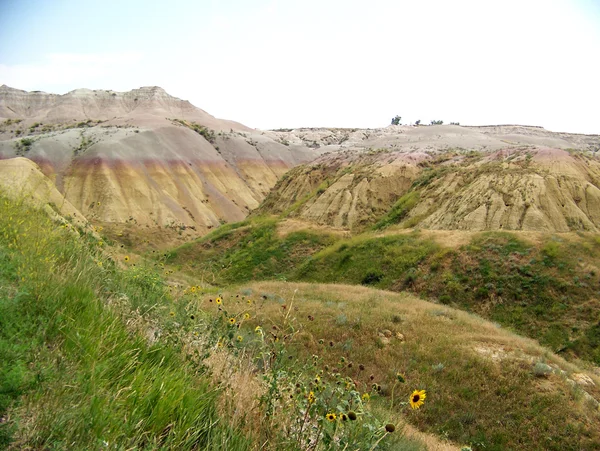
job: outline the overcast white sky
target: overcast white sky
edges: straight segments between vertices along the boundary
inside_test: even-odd
[[[543,126],[550,130],[600,134],[600,0],[431,0],[427,1],[381,0],[359,1],[347,0],[260,0],[252,1],[232,0],[178,1],[0,0],[0,83],[24,90],[41,90],[61,94],[77,88],[128,90],[142,86],[157,85],[218,117],[235,120],[256,128],[313,126],[372,127],[387,126],[394,115],[401,115],[404,123],[436,119],[471,124],[513,123]]]

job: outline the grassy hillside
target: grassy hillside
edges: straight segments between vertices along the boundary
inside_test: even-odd
[[[405,290],[474,312],[540,341],[555,351],[566,352],[600,365],[600,280],[596,263],[600,257],[600,240],[596,235],[568,238],[548,236],[538,245],[519,238],[519,234],[487,232],[474,235],[470,243],[457,249],[448,249],[421,237],[417,233],[376,237],[371,236],[340,243],[319,253],[300,267],[293,276],[298,279],[318,282],[335,281],[370,285],[397,291]]]
[[[473,233],[467,244],[457,247],[447,247],[433,239],[435,231],[428,235],[416,231],[408,233],[392,230],[382,234],[367,233],[348,239],[314,230],[282,235],[278,231],[282,224],[269,220],[249,221],[236,226],[227,226],[200,240],[177,249],[169,255],[167,262],[177,269],[203,275],[205,280],[223,285],[251,280],[278,279],[331,283],[360,284],[397,291],[408,290],[426,298],[474,312],[537,340],[555,351],[570,357],[579,357],[600,365],[600,269],[596,266],[600,256],[600,239],[595,234],[541,234],[532,242],[527,234],[504,232]]]
[[[0,447],[12,449],[198,449],[249,449],[249,441],[220,418],[217,409],[219,393],[197,366],[186,362],[176,346],[149,339],[144,319],[149,311],[164,308],[165,287],[155,274],[139,268],[123,271],[101,251],[104,243],[86,234],[81,239],[71,226],[54,224],[42,213],[1,197],[0,205],[0,381]]]
[[[532,340],[524,339],[502,328],[467,313],[421,300],[408,293],[399,294],[358,286],[271,282],[260,282],[223,292],[223,307],[241,317],[247,312],[251,316],[242,326],[244,341],[251,341],[254,328],[259,325],[271,339],[285,341],[291,354],[299,357],[299,362],[311,362],[311,356],[318,356],[316,371],[324,381],[332,373],[351,378],[361,393],[369,393],[371,408],[387,412],[388,418],[401,414],[419,428],[479,450],[533,449],[556,450],[600,449],[600,410],[591,397],[600,398],[600,378],[590,375],[597,384],[584,387],[572,382],[582,370],[542,348]],[[426,390],[425,405],[415,411],[405,404],[412,390]],[[199,296],[193,305],[200,309],[212,306],[205,296]],[[301,364],[296,369],[299,374],[307,370]]]
[[[300,384],[296,370],[304,364],[289,356],[284,345],[247,339],[252,332],[241,328],[242,318],[230,323],[231,315],[220,300],[203,307],[196,305],[198,286],[182,289],[177,285],[169,285],[152,269],[109,248],[104,240],[68,225],[51,222],[43,213],[0,197],[0,437],[0,449],[92,450],[111,449],[199,450],[204,449],[326,450],[342,449],[351,442],[364,448],[418,450],[424,449],[418,440],[405,438],[400,429],[391,432],[401,420],[358,403],[358,391],[338,391],[334,382],[324,380],[314,391],[320,395],[316,402],[307,404],[306,393],[298,393],[293,402],[282,402],[290,397],[286,387],[272,380],[282,381],[283,374]],[[334,397],[342,408],[360,415],[352,424],[342,425],[338,406],[324,400],[324,392]],[[232,368],[245,369],[244,394],[231,391],[237,375],[224,372]],[[303,428],[299,433],[295,425],[303,419]],[[335,422],[326,418],[335,411]],[[317,373],[313,367],[309,379]]]
[[[196,279],[219,285],[259,279],[276,279],[288,276],[291,269],[302,263],[313,254],[335,242],[337,238],[331,234],[308,231],[297,231],[283,236],[278,234],[277,229],[278,221],[273,218],[257,218],[239,223],[223,226],[205,237],[179,247],[168,253],[165,262],[195,275]]]
[[[425,443],[440,449],[458,449],[434,436],[477,449],[600,449],[599,378],[579,367],[568,363],[534,343],[466,313],[420,300],[409,294],[396,294],[364,287],[268,282],[216,289],[200,282],[185,286],[166,282],[137,258],[133,259],[106,248],[104,240],[51,222],[42,214],[2,198],[0,202],[0,359],[0,435],[3,446],[12,449],[102,449],[107,448],[188,449],[346,449],[351,444],[362,449],[424,450]],[[272,220],[263,219],[229,226],[172,254],[168,259],[195,259],[197,279],[201,250],[213,253],[212,270],[227,258],[241,268],[238,273],[225,266],[219,272],[232,280],[238,278],[294,276],[298,264],[306,277],[346,276],[351,283],[388,284],[434,256],[446,255],[439,245],[416,234],[346,239],[316,231],[283,233]],[[389,278],[366,276],[357,269],[364,266],[369,252],[377,255],[378,266],[394,263],[395,273],[373,264],[370,271],[389,271]],[[425,403],[417,409],[410,409],[411,393],[426,390]],[[412,431],[405,423],[436,436]]]

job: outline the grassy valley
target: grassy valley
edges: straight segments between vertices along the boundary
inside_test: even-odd
[[[536,339],[553,350],[574,358],[582,358],[600,366],[598,301],[600,289],[600,275],[596,263],[600,257],[600,241],[595,234],[531,234],[515,232],[486,232],[469,234],[466,243],[457,247],[447,246],[435,238],[435,232],[389,230],[384,233],[370,232],[347,239],[326,229],[299,231],[284,235],[276,231],[286,224],[263,218],[225,227],[197,241],[183,246],[167,254],[166,263],[176,270],[203,275],[204,279],[221,286],[261,279],[358,284],[396,291],[411,291],[421,297],[474,312],[525,335]]]

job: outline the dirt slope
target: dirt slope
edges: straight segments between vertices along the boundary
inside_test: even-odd
[[[150,229],[167,227],[182,234],[198,235],[221,223],[240,220],[257,207],[280,176],[290,168],[313,159],[323,152],[300,145],[285,145],[235,122],[217,119],[187,102],[173,97],[160,88],[148,87],[122,93],[81,89],[62,95],[22,91],[2,86],[0,92],[0,160],[22,155],[35,162],[66,198],[90,220],[104,224],[132,224]]]
[[[87,220],[56,188],[52,182],[42,173],[37,165],[27,158],[18,158],[0,161],[0,189],[5,195],[39,208],[43,208],[53,219],[63,220],[68,217],[70,223],[83,227],[89,227]]]
[[[320,224],[359,230],[376,223],[389,214],[388,223],[404,222],[408,228],[416,226],[435,229],[568,231],[573,230],[600,231],[600,137],[549,132],[539,128],[515,126],[477,127],[439,126],[416,127],[393,127],[362,132],[365,143],[360,145],[357,140],[359,131],[334,130],[327,136],[320,130],[307,131],[302,136],[331,151],[310,164],[296,168],[280,181],[264,203],[260,211],[300,218]],[[289,140],[301,133],[291,130]]]

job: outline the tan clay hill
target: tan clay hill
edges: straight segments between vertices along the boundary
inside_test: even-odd
[[[302,145],[285,145],[263,134],[235,122],[217,119],[187,102],[173,97],[159,87],[146,87],[122,93],[110,91],[80,89],[61,95],[23,91],[2,85],[0,94],[0,160],[22,155],[35,162],[71,204],[93,222],[107,224],[130,223],[149,228],[166,227],[199,235],[220,223],[241,220],[260,203],[279,178],[290,168],[313,159],[322,152]]]
[[[21,91],[3,85],[0,89],[0,160],[22,155],[35,162],[67,200],[93,223],[159,230],[198,235],[219,224],[243,219],[264,201],[258,212],[272,213],[356,231],[378,223],[437,229],[566,231],[571,230],[600,231],[600,136],[548,132],[540,127],[511,125],[476,127],[450,126],[390,126],[378,129],[301,129],[270,131],[253,130],[235,122],[218,119],[155,86],[124,92],[79,89],[63,95]]]
[[[538,127],[512,126],[468,127],[454,126],[391,126],[384,129],[370,130],[296,130],[279,133],[292,143],[304,142],[331,151],[311,163],[294,169],[283,178],[264,202],[261,211],[307,220],[314,223],[359,231],[373,224],[386,225],[400,223],[404,226],[434,229],[495,230],[528,230],[562,232],[573,230],[600,231],[600,136],[592,136],[550,132]]]
[[[52,218],[61,222],[83,228],[92,228],[85,217],[58,191],[53,183],[41,172],[36,164],[29,159],[18,157],[0,161],[0,188],[3,193],[16,200],[24,202],[34,207],[44,209]]]

